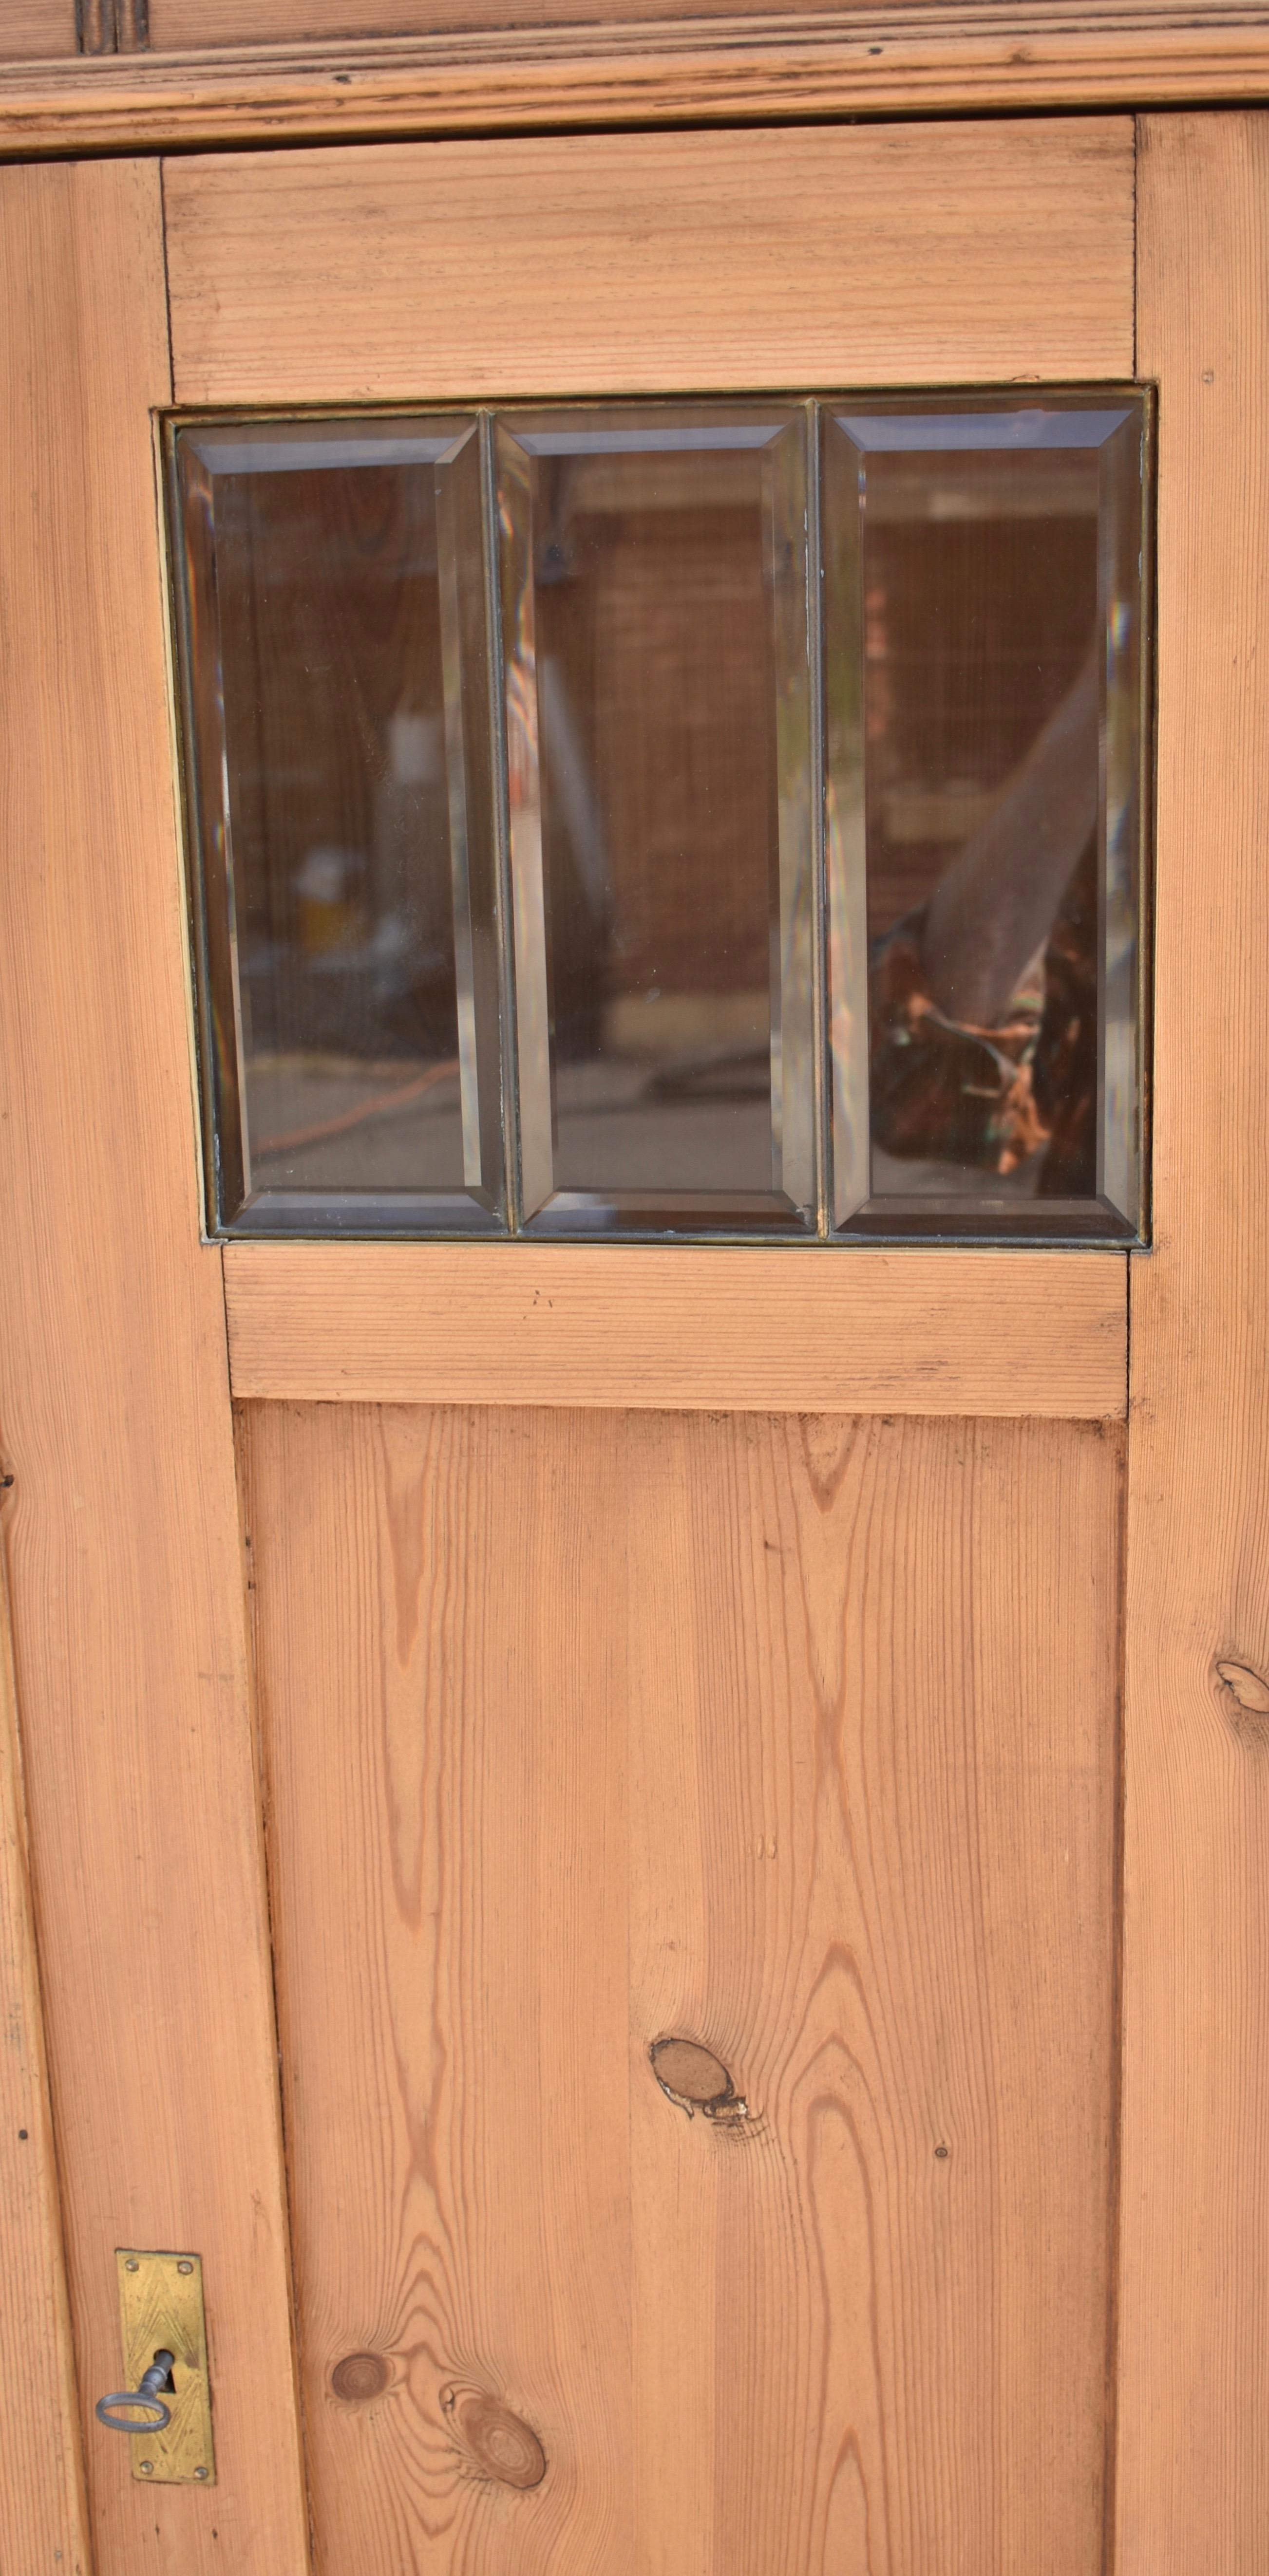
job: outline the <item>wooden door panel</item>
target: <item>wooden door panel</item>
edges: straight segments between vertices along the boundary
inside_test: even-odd
[[[1101,2564],[1110,2241],[1117,1607],[1122,1434],[1107,1426],[272,1405],[242,1408],[302,2356],[320,2566],[372,2576],[413,2569],[798,2576],[959,2570],[1090,2576]],[[747,2109],[689,2119],[656,2084],[647,2050],[672,2033],[709,2046]],[[547,2473],[530,2489],[491,2476],[490,2423],[458,2388],[511,2410],[542,2444]],[[358,2351],[384,2357],[383,2393],[340,2397],[331,2370]]]
[[[623,1637],[610,1600],[613,1537],[593,1517],[606,1506],[589,1418],[449,1413],[262,1406],[241,1417],[275,1892],[304,2392],[315,2517],[330,2570],[491,2569],[491,2565],[618,2569],[626,2562],[633,2509],[626,1789]],[[477,2461],[455,2447],[438,2391],[481,2386],[534,2427],[550,2464],[540,2495],[479,2481]],[[330,2386],[333,2365],[362,2348],[389,2358],[392,2387],[379,2403],[342,2403]]]
[[[241,1408],[313,2504],[324,2576],[1102,2576],[1236,2576],[1263,2556],[1265,1620],[1260,1000],[1267,974],[1262,877],[1265,116],[1153,116],[1142,123],[1138,242],[1130,123],[1098,115],[1023,123],[563,137],[179,160],[168,168],[172,385],[159,165],[122,159],[0,172],[0,301],[9,391],[0,509],[6,890],[0,980],[4,1530],[20,1728],[1,1749],[2,1951],[15,2040],[4,2086],[9,2379],[21,2378],[0,2527],[74,2571],[302,2570],[307,2554],[291,2363],[268,1950],[218,1251],[200,1244],[150,412],[172,401],[339,403],[397,396],[1128,375],[1139,248],[1141,368],[1161,385],[1157,1249],[1133,1266],[1133,1421],[1122,1427],[1122,1263],[1084,1264],[1058,1318],[1009,1255],[974,1256],[950,1322],[939,1255],[853,1260],[836,1350],[808,1312],[791,1359],[786,1290],[717,1337],[675,1272],[620,1338],[584,1283],[535,1320],[490,1273],[457,1324],[450,1252],[424,1275],[419,1249],[237,1247],[227,1261],[233,1377]],[[416,52],[395,81],[277,69],[264,106],[229,67],[53,64],[37,92],[11,64],[4,117],[23,150],[338,132],[535,116],[719,115],[715,65],[617,75],[594,53],[499,82],[460,48],[423,96]],[[90,2421],[83,2505],[60,2275],[64,2223],[81,2412],[118,2369],[111,2249],[120,2238],[198,2243],[206,2261],[220,2483],[159,2497]],[[1112,2286],[1121,1482],[1128,1445],[1121,2273]],[[693,2119],[655,2081],[649,2049],[674,2033],[715,2051],[732,2088]],[[928,99],[1076,96],[1069,67],[999,60],[996,71],[938,74]],[[837,50],[797,96],[833,112],[900,75]],[[71,47],[71,14],[0,0],[0,50]],[[748,111],[780,115],[781,52],[769,49]]]
[[[924,384],[1130,376],[1133,365],[1133,131],[1123,116],[1071,120],[516,139],[178,158],[165,165],[174,380],[177,402],[345,402],[892,383]]]

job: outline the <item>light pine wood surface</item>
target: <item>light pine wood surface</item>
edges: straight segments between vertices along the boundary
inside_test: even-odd
[[[235,1396],[347,1401],[464,1402],[703,1408],[839,1409],[1112,1419],[1127,1409],[1126,1255],[1117,1252],[1062,1254],[1024,1250],[786,1251],[682,1246],[269,1244],[238,1242],[224,1248],[231,1377]]]
[[[4,2469],[0,2479],[0,2564],[7,2570],[61,2565],[67,2576],[91,2576],[91,2558],[72,2352],[57,2173],[29,1880],[29,1849],[4,1567],[0,1559],[0,2002],[6,2045],[0,2052],[0,2379],[4,2389]]]
[[[1269,2520],[1269,2040],[1269,1398],[1269,1185],[1262,1146],[1265,1072],[1259,1013],[1269,974],[1269,721],[1263,672],[1269,657],[1269,325],[1265,242],[1269,221],[1269,121],[1240,115],[1146,120],[1140,175],[1140,362],[1159,383],[1157,974],[1154,1160],[1157,1251],[1134,1267],[1125,1809],[1123,2205],[1117,2576],[1239,2576],[1264,2564]]]
[[[1256,0],[1177,6],[1166,0],[1037,0],[1023,8],[976,0],[965,6],[898,5],[722,17],[706,15],[509,26],[458,2],[441,33],[207,46],[202,0],[150,0],[168,51],[0,69],[0,155],[308,142],[642,123],[672,125],[1131,107],[1148,102],[1269,98],[1269,11]],[[253,7],[251,34],[259,39],[263,17]]]
[[[1067,2576],[1101,2567],[1109,2277],[1121,1432],[1096,1426],[267,1406],[241,1413],[316,2559],[322,2574],[729,2576],[904,2576],[935,2568]],[[673,2035],[711,2051],[731,2077],[732,2106],[692,2116],[656,2082],[648,2050]]]
[[[432,30],[516,25],[552,28],[574,19],[604,30],[642,19],[675,19],[673,0],[147,0],[150,35],[155,49],[267,45],[303,38],[309,45],[351,38],[412,36]],[[1163,39],[1194,27],[1199,12],[1170,0],[1037,0],[894,0],[879,0],[850,12],[830,7],[806,10],[793,0],[694,0],[681,16],[694,21],[753,18],[764,24],[826,20],[834,28],[853,23],[892,49],[918,34],[949,49],[984,34],[994,20],[1015,48],[1058,33],[1088,44],[1114,36]],[[1229,7],[1216,0],[1206,13],[1217,30],[1241,23],[1247,30],[1269,22],[1269,11],[1251,0]]]
[[[0,0],[0,62],[26,61],[76,55],[77,43],[75,0]]]
[[[6,402],[0,500],[0,691],[6,734],[0,781],[0,1200],[6,1213],[0,1327],[10,1588],[44,1997],[98,2576],[208,2576],[231,2568],[300,2576],[306,2552],[291,2356],[268,1940],[247,1684],[246,1630],[219,1261],[199,1245],[179,873],[175,837],[150,407],[169,399],[158,165],[118,161],[0,173],[0,330]],[[127,2442],[91,2423],[93,2398],[119,2383],[115,2246],[195,2248],[204,2257],[219,2481],[214,2492],[134,2483]],[[16,2575],[50,2563],[29,2553],[6,2562]]]
[[[513,139],[175,159],[164,167],[175,393],[179,402],[428,399],[1093,376],[1132,373],[1133,141],[1130,119]]]

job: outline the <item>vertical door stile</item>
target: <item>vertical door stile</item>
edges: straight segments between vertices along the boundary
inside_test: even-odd
[[[9,1573],[45,2009],[98,2576],[146,2563],[159,2576],[205,2576],[230,2566],[301,2576],[308,2552],[291,2345],[275,2042],[220,1257],[201,1243],[151,413],[171,400],[159,165],[121,159],[11,168],[0,175],[0,314],[7,392],[0,512],[0,690],[6,714],[4,942],[0,945],[0,1192],[6,1212],[2,1341]],[[93,2398],[120,2385],[115,2248],[195,2249],[203,2262],[218,2456],[215,2487],[149,2488],[131,2477],[128,2446],[90,2422]]]
[[[5,2388],[5,2474],[0,2480],[0,2563],[15,2570],[26,2563],[62,2564],[66,2576],[90,2576],[91,2558],[72,2352],[57,2169],[29,1875],[29,1857],[7,1594],[0,1557],[0,2003],[7,2043],[0,2055],[0,2255],[5,2293],[0,2303],[0,2372]]]
[[[1230,2576],[1263,2564],[1269,2509],[1269,2350],[1264,2329],[1269,2278],[1269,1910],[1269,1310],[1265,1296],[1269,1187],[1264,1152],[1264,995],[1269,979],[1269,882],[1265,874],[1269,765],[1269,316],[1264,245],[1269,216],[1269,119],[1262,113],[1149,115],[1139,131],[1139,372],[1159,383],[1158,762],[1153,1254],[1133,1259],[1125,1746],[1122,2210],[1116,2576]]]

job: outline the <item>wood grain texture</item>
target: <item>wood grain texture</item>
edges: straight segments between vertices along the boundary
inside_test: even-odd
[[[481,27],[501,31],[521,24],[551,30],[572,21],[617,28],[645,19],[674,20],[673,0],[147,0],[155,47],[192,50],[417,36],[431,31]],[[1050,0],[1039,8],[1013,5],[1013,0],[983,0],[971,7],[957,0],[873,0],[869,9],[852,14],[889,42],[915,25],[946,42],[980,29],[990,12],[1017,44],[1039,25],[1087,35],[1108,23],[1139,31],[1194,20],[1195,10],[1160,5],[1160,0],[1119,0],[1113,11],[1093,0]],[[695,0],[687,16],[700,22],[723,16],[777,23],[786,19],[825,18],[840,25],[844,13],[831,6],[806,8],[797,0]]]
[[[1090,2576],[1100,2567],[1109,2265],[1120,1432],[1096,1427],[267,1407],[242,1414],[316,2556],[324,2576],[445,2576],[683,2576],[904,2576],[934,2568]],[[648,2050],[675,2034],[718,2057],[737,2098],[693,2117],[656,2081]]]
[[[578,1245],[304,1245],[228,1243],[223,1259],[234,1396],[323,1400],[884,1411],[1113,1419],[1127,1408],[1125,1256],[1114,1252],[1080,1255],[1023,1250],[788,1251],[647,1246],[629,1250]]]
[[[1134,1267],[1125,1820],[1123,2235],[1117,2576],[1234,2576],[1263,2563],[1269,2519],[1269,2457],[1262,2434],[1269,2400],[1269,1913],[1269,1741],[1254,1685],[1269,1675],[1269,1183],[1259,1141],[1265,1087],[1257,1011],[1269,968],[1269,717],[1262,674],[1269,651],[1269,123],[1258,117],[1148,119],[1141,135],[1140,362],[1159,382],[1157,973],[1154,1129],[1155,1255]]]
[[[0,2379],[4,2387],[4,2474],[0,2481],[0,2564],[12,2570],[61,2564],[66,2576],[92,2576],[58,2185],[30,1886],[26,1813],[4,1568],[0,1560],[0,2002],[6,2045],[0,2052],[0,2260],[5,2291],[0,2300]]]
[[[0,0],[0,61],[32,61],[77,54],[76,0]]]
[[[218,1258],[200,1245],[150,407],[169,398],[158,167],[121,161],[0,174],[0,345],[6,394],[0,498],[0,692],[7,727],[0,796],[4,937],[0,945],[0,1200],[6,1212],[0,1351],[13,1625],[50,2061],[99,2576],[145,2568],[197,2576],[231,2565],[299,2576],[306,2552],[290,2344],[269,1957],[247,1684],[246,1628]],[[114,2247],[194,2247],[205,2261],[219,2476],[214,2513],[195,2488],[151,2493],[130,2478],[127,2445],[91,2424],[92,2398],[119,2383]]]
[[[157,49],[207,49],[416,36],[436,31],[485,28],[498,33],[521,25],[551,30],[573,22],[618,29],[643,20],[675,20],[674,0],[148,0],[152,42]],[[1084,39],[1152,35],[1157,41],[1195,27],[1204,19],[1269,27],[1269,12],[1260,7],[1178,7],[1170,0],[1048,0],[1029,6],[1002,0],[872,0],[868,10],[805,7],[802,0],[695,0],[684,16],[703,23],[719,17],[778,26],[784,20],[857,24],[891,47],[916,32],[949,48],[994,26],[999,38],[1018,47],[1055,32]]]
[[[1172,101],[1269,98],[1269,10],[1249,0],[1216,7],[1124,5],[1124,0],[1044,0],[1024,10],[981,0],[969,7],[899,7],[585,25],[205,50],[0,70],[0,156],[306,142],[629,124],[689,124],[1124,107]]]
[[[1133,140],[1127,119],[1024,123],[502,140],[176,160],[164,166],[175,387],[180,402],[476,398],[850,383],[1118,375],[1132,372]]]

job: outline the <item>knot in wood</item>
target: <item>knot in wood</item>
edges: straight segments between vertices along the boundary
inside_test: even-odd
[[[1253,1669],[1231,1660],[1217,1660],[1216,1669],[1219,1678],[1234,1699],[1243,1717],[1263,1720],[1269,1718],[1269,1684]]]
[[[653,2043],[649,2051],[650,2064],[662,2091],[691,2117],[698,2110],[708,2119],[742,2119],[748,2116],[747,2105],[737,2097],[729,2070],[710,2048],[696,2041],[672,2035]]]
[[[483,2389],[450,2385],[441,2390],[441,2403],[467,2450],[483,2473],[505,2485],[522,2491],[536,2487],[546,2474],[547,2460],[541,2441],[528,2423]]]
[[[388,2385],[390,2374],[389,2366],[383,2355],[365,2350],[346,2354],[333,2367],[330,2377],[332,2389],[338,2398],[349,2402],[366,2402],[382,2394]]]
[[[1223,1683],[1223,1708],[1231,1737],[1249,1754],[1262,1754],[1269,1745],[1269,1683],[1248,1664],[1235,1664],[1217,1661],[1217,1680]]]

